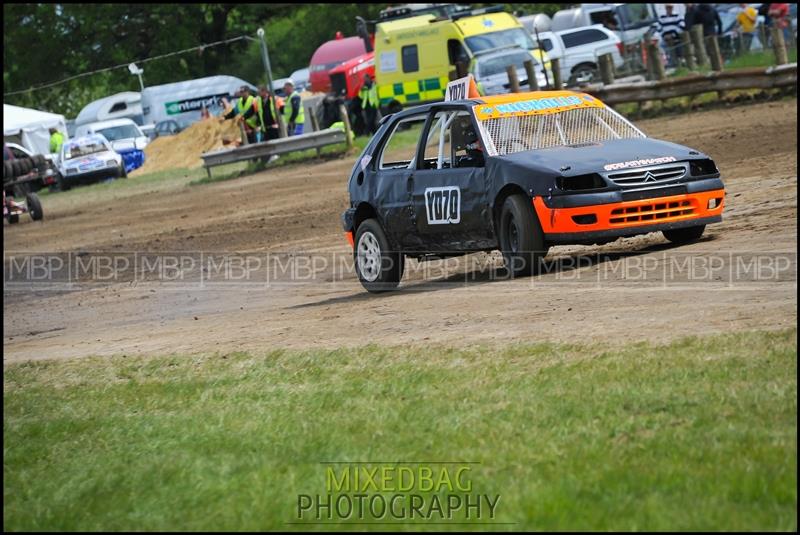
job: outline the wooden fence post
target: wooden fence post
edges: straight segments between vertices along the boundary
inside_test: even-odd
[[[779,28],[773,25],[771,29],[771,37],[777,65],[788,64],[788,56],[786,48],[782,29]]]
[[[599,64],[601,79],[604,85],[609,85],[614,83],[614,67],[613,58],[612,54],[609,53],[599,56]]]
[[[647,43],[647,51],[649,62],[652,68],[653,77],[657,80],[662,80],[666,78],[666,74],[659,47],[655,42],[651,41]]]
[[[703,40],[703,28],[701,24],[694,24],[690,31],[691,38],[695,52],[696,62],[699,67],[703,67],[708,63],[708,59]]]
[[[516,70],[516,66],[512,65],[506,66],[506,70],[509,82],[510,90],[513,93],[520,93],[520,86]]]
[[[535,69],[533,60],[527,60],[523,62],[527,75],[529,90],[532,91],[539,91],[538,82],[536,76]]]
[[[306,114],[309,118],[311,124],[312,130],[316,132],[320,130],[317,116],[315,110],[309,107],[305,109]],[[321,157],[321,147],[317,147],[316,150],[317,158]]]
[[[560,58],[556,58],[551,60],[551,66],[553,77],[553,87],[555,90],[559,90],[563,89],[563,85],[561,76],[560,63]]]
[[[694,49],[689,32],[684,31],[680,34],[681,48],[681,52],[687,68],[690,70],[694,70],[696,67],[694,55],[695,54]]]
[[[706,40],[708,53],[711,65],[713,71],[720,72],[723,70],[723,61],[720,50],[718,41],[716,35],[712,35],[705,38]]]
[[[351,126],[346,108],[344,104],[339,104],[339,111],[341,119],[344,125],[345,129],[346,142],[348,150],[353,148],[352,131]]]

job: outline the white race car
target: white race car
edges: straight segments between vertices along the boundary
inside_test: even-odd
[[[93,134],[65,142],[62,148],[59,161],[60,181],[61,190],[66,190],[78,182],[95,182],[110,178],[128,178],[122,156],[113,150],[106,138],[98,134]]]

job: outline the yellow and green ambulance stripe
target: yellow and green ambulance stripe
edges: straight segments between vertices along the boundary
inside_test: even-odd
[[[445,95],[445,89],[450,79],[446,76],[441,77],[415,80],[401,83],[378,85],[378,95],[380,100],[380,104],[384,106],[395,100],[402,104],[411,104],[430,101],[443,100]]]

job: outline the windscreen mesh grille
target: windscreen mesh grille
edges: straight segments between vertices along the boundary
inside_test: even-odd
[[[559,146],[594,143],[613,139],[645,137],[642,133],[620,116],[607,109],[601,108],[580,108],[550,114],[510,116],[483,120],[481,125],[491,146],[487,147],[490,153],[500,155]]]

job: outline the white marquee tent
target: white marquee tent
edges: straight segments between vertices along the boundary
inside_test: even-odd
[[[64,115],[55,114],[16,106],[3,104],[3,113],[4,141],[17,143],[38,154],[45,154],[49,153],[50,128],[55,128],[62,132],[67,140],[68,135]]]

